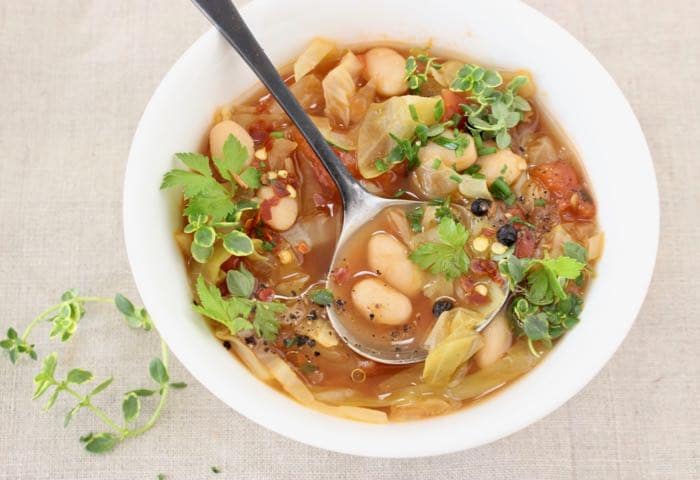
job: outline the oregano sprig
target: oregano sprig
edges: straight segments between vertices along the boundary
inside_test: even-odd
[[[156,385],[151,388],[140,388],[126,392],[122,399],[122,421],[115,420],[93,402],[94,398],[110,386],[113,380],[111,376],[90,389],[83,388],[96,377],[92,372],[79,368],[70,368],[63,377],[57,374],[58,354],[54,352],[43,358],[41,368],[35,377],[33,399],[49,396],[43,410],[51,410],[59,397],[73,398],[76,402],[63,419],[66,427],[82,409],[92,413],[107,427],[106,431],[84,435],[80,439],[86,450],[95,453],[103,453],[109,451],[126,438],[138,436],[152,428],[163,410],[170,388],[184,388],[186,384],[179,382],[170,382],[168,370],[168,350],[161,339],[161,356],[153,358],[149,365],[149,375]],[[65,292],[58,303],[46,309],[32,320],[20,336],[14,327],[8,328],[7,337],[0,342],[0,348],[7,351],[10,360],[14,365],[20,357],[25,355],[34,361],[39,357],[33,345],[28,340],[31,333],[43,321],[51,323],[50,338],[58,338],[63,342],[70,341],[86,312],[85,305],[90,302],[113,303],[131,328],[152,331],[152,323],[147,311],[143,308],[134,306],[125,296],[118,294],[113,298],[81,296],[76,290],[72,289]],[[141,413],[141,399],[157,394],[159,399],[150,417],[140,427],[135,424]]]

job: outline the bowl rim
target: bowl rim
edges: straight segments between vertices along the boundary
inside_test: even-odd
[[[318,412],[311,415],[326,417],[320,422],[330,433],[314,427],[307,430],[294,430],[300,422],[286,422],[278,415],[269,416],[262,412],[256,402],[237,399],[214,381],[216,376],[195,365],[196,353],[189,350],[160,316],[154,315],[154,324],[172,352],[194,377],[215,395],[243,415],[263,426],[282,435],[315,447],[356,455],[399,458],[429,456],[449,453],[486,444],[509,435],[533,423],[554,411],[575,395],[598,374],[626,337],[641,308],[652,277],[658,249],[659,233],[659,202],[657,181],[649,149],[638,121],[622,92],[609,74],[593,55],[570,34],[556,23],[533,8],[519,1],[506,3],[521,14],[537,20],[553,32],[593,68],[610,89],[610,93],[621,101],[630,122],[628,126],[639,138],[638,148],[642,154],[638,161],[643,167],[648,189],[647,233],[650,234],[645,247],[651,256],[640,261],[639,270],[641,277],[633,303],[633,315],[615,332],[616,337],[608,341],[598,363],[586,369],[568,383],[565,389],[561,388],[545,403],[528,407],[521,417],[510,419],[510,423],[498,423],[476,439],[442,439],[435,433],[449,425],[455,414],[404,424],[393,423],[380,432],[376,426],[328,417]],[[123,216],[124,234],[128,257],[137,287],[147,308],[156,313],[163,311],[153,293],[154,286],[146,278],[146,270],[141,261],[146,257],[140,244],[142,220],[139,211],[141,207],[131,194],[144,186],[136,178],[138,174],[137,159],[143,144],[148,142],[146,125],[155,114],[156,105],[165,98],[168,83],[183,72],[190,60],[204,49],[218,41],[218,32],[211,28],[194,42],[169,70],[156,89],[140,120],[131,146],[124,183]],[[426,437],[436,441],[421,444],[419,448],[402,441],[402,437],[415,430],[404,426],[423,424],[432,431]],[[239,8],[244,17],[266,8],[280,0],[256,0]],[[310,410],[295,403],[279,392],[273,391],[267,401],[280,396],[299,408],[290,407],[290,413],[302,414],[299,409]],[[387,439],[398,443],[392,447],[380,448]],[[331,427],[341,428],[348,436],[334,434]],[[377,437],[371,444],[356,443]]]

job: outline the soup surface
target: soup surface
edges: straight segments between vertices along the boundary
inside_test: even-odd
[[[222,344],[263,381],[283,391],[304,405],[335,415],[367,422],[412,420],[451,412],[504,387],[534,367],[560,337],[578,323],[585,292],[603,248],[603,235],[596,226],[596,207],[580,163],[565,139],[537,104],[535,83],[527,71],[505,72],[450,58],[433,56],[427,49],[369,48],[347,50],[325,39],[315,39],[299,57],[286,77],[290,89],[350,172],[371,192],[384,197],[427,200],[426,206],[386,209],[360,229],[330,265],[342,221],[342,209],[335,185],[307,143],[273,99],[264,91],[217,110],[204,151],[175,154],[187,169],[176,168],[165,175],[162,188],[182,188],[184,226],[174,235],[183,253],[194,289],[195,309],[205,317]],[[332,308],[364,343],[397,349],[427,348],[426,362],[408,366],[384,365],[359,356],[334,332],[326,315]],[[482,321],[498,310],[494,319],[482,330]]]

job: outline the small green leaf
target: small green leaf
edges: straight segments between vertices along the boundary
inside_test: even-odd
[[[549,325],[546,314],[542,312],[528,317],[523,321],[523,331],[530,340],[541,340],[549,338]]]
[[[213,246],[204,247],[196,243],[192,242],[190,249],[191,254],[194,260],[200,263],[205,263],[211,256],[213,252]]]
[[[334,300],[334,295],[330,290],[326,289],[318,289],[311,292],[309,296],[312,302],[318,305],[324,306],[328,306],[332,304]]]
[[[134,315],[134,306],[131,301],[118,292],[115,296],[114,300],[116,308],[124,315],[128,317]]]
[[[78,403],[80,404],[75,405],[67,414],[64,419],[64,428],[67,427],[70,422],[78,412],[83,406],[82,403]]]
[[[187,387],[187,384],[184,382],[173,382],[175,383],[170,383],[170,387],[176,389],[182,389]]]
[[[216,239],[216,233],[214,229],[210,226],[205,225],[197,229],[194,234],[193,241],[202,247],[212,247]]]
[[[16,331],[13,327],[9,327],[11,328],[8,328],[7,335],[8,338],[13,340],[18,338],[18,335]]]
[[[254,276],[242,265],[239,270],[228,270],[226,277],[226,282],[229,293],[234,296],[239,297],[249,298],[253,292],[255,281]]]
[[[35,388],[33,399],[40,397],[50,386],[57,383],[54,377],[55,370],[57,365],[57,353],[52,353],[46,357],[43,361],[42,367],[40,371],[36,376],[34,380]]]
[[[63,389],[62,385],[57,385],[56,387],[49,397],[49,398],[45,406],[44,405],[44,410],[47,411],[54,405],[58,397],[58,396]]]
[[[221,471],[218,467],[214,466],[212,466],[211,469],[212,472],[216,474],[221,473]]]
[[[226,250],[233,255],[238,256],[246,256],[251,255],[254,251],[253,243],[249,236],[242,232],[235,230],[225,236],[223,240],[223,245]]]
[[[61,301],[65,302],[73,299],[77,297],[77,290],[75,289],[69,289],[61,295]]]
[[[81,384],[90,380],[93,378],[93,374],[88,371],[76,368],[69,371],[67,375],[67,383]]]
[[[425,210],[424,208],[419,206],[412,209],[406,212],[406,217],[408,221],[412,231],[415,233],[421,233],[423,230],[422,221],[424,216]]]
[[[154,381],[161,385],[167,383],[169,379],[168,373],[166,368],[160,358],[154,358],[149,365],[149,371],[150,375]]]
[[[140,397],[148,397],[152,395],[157,392],[155,390],[145,389],[137,389],[127,393],[131,394],[132,393]]]
[[[122,410],[124,418],[126,422],[130,422],[137,418],[139,414],[140,410],[140,401],[138,396],[134,392],[130,392],[125,395],[122,404]]]
[[[89,394],[89,396],[93,396],[98,394],[106,389],[112,383],[113,379],[114,378],[110,377],[95,387]]]
[[[85,443],[85,449],[93,453],[103,453],[111,451],[119,441],[117,436],[109,432],[94,434],[96,435],[91,434],[85,437],[81,437],[81,441]]]
[[[587,251],[584,247],[577,243],[572,241],[566,241],[563,246],[563,251],[565,256],[576,260],[581,263],[586,264],[588,255]]]

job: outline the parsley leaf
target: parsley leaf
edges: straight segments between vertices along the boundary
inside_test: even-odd
[[[248,154],[247,150],[233,134],[230,134],[224,144],[222,150],[222,158],[213,157],[213,160],[221,176],[230,181],[234,180],[232,174],[240,174],[245,164]]]
[[[255,312],[253,324],[257,335],[264,339],[264,340],[271,341],[275,340],[279,332],[279,323],[277,319],[277,315],[284,312],[286,308],[283,304],[276,302],[267,302],[257,301],[255,305]]]
[[[454,279],[465,273],[469,267],[469,258],[464,249],[469,234],[465,227],[449,217],[443,217],[438,226],[438,234],[442,243],[427,242],[420,245],[408,257],[421,268],[435,274],[442,274],[448,279]]]
[[[423,231],[422,221],[424,216],[425,211],[424,208],[419,206],[412,209],[406,212],[405,214],[410,226],[412,231],[416,233],[419,233]]]
[[[327,306],[331,305],[334,299],[334,295],[330,290],[326,289],[317,289],[310,293],[310,298],[313,303],[323,306]]]
[[[229,270],[226,275],[226,282],[229,293],[234,296],[248,298],[252,295],[255,283],[255,279],[251,273],[242,265],[239,270]]]

